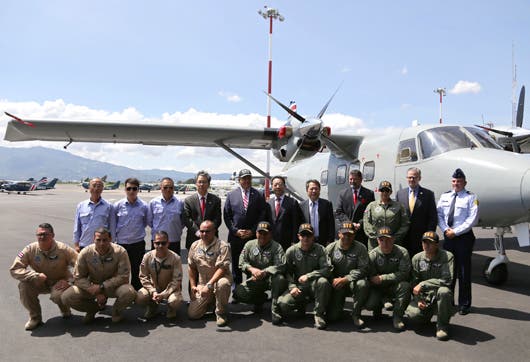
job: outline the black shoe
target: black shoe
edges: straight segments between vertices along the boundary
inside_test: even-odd
[[[470,309],[472,308],[468,307],[460,307],[459,310],[459,315],[466,315],[470,313]]]

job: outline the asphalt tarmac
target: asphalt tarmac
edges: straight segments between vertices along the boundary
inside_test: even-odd
[[[163,314],[147,322],[139,321],[144,309],[134,306],[124,312],[125,320],[115,325],[110,322],[110,307],[98,314],[94,323],[87,326],[82,324],[83,313],[74,311],[74,316],[66,321],[61,318],[58,308],[44,295],[40,297],[45,324],[33,331],[25,331],[23,326],[29,316],[19,301],[17,282],[9,275],[8,270],[18,252],[27,244],[35,240],[35,231],[38,223],[49,222],[54,226],[57,240],[71,243],[75,205],[89,196],[79,186],[58,185],[57,189],[22,195],[0,193],[0,214],[3,251],[0,255],[0,267],[4,272],[4,278],[0,278],[0,320],[4,334],[0,343],[0,361],[24,360],[61,361],[65,360],[162,361],[171,359],[256,361],[263,360],[302,361],[400,360],[417,361],[459,360],[474,361],[525,361],[529,359],[530,311],[530,248],[520,248],[512,237],[506,239],[507,254],[510,260],[508,281],[501,287],[493,287],[486,284],[482,276],[482,268],[487,257],[496,255],[492,245],[493,230],[476,229],[477,239],[473,261],[473,308],[471,314],[464,316],[456,315],[451,320],[451,339],[445,343],[435,339],[435,322],[425,326],[415,326],[408,323],[406,331],[399,333],[393,332],[390,313],[386,312],[383,320],[373,320],[370,312],[363,311],[363,315],[367,328],[357,331],[346,313],[344,320],[323,330],[313,329],[313,318],[309,308],[305,318],[279,327],[270,324],[270,313],[266,307],[261,315],[254,315],[251,307],[240,304],[230,306],[230,322],[228,327],[216,328],[214,315],[210,313],[203,320],[191,321],[186,318],[186,305],[182,306],[176,321],[169,323]],[[124,196],[124,190],[104,191],[102,196],[113,203]],[[159,191],[149,193],[143,192],[139,195],[146,201],[158,195]],[[223,226],[219,235],[226,240],[227,231]],[[187,285],[187,265],[183,264],[185,276],[183,286]],[[352,309],[350,299],[345,309]],[[186,287],[183,298],[188,299]]]

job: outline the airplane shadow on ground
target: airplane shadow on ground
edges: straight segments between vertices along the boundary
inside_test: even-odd
[[[466,326],[451,324],[450,327],[450,340],[467,345],[476,345],[479,343],[486,342],[495,339],[495,336],[480,330]],[[425,337],[435,338],[436,330],[436,323],[434,322],[424,324],[414,323],[407,323],[407,328],[413,331],[418,335]]]

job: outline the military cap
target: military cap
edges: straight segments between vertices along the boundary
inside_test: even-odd
[[[384,191],[382,190],[387,189],[391,191],[392,191],[392,186],[390,182],[388,181],[381,181],[378,189],[380,191]]]
[[[302,235],[305,234],[312,234],[314,233],[312,225],[308,223],[302,223],[299,228],[298,233]]]
[[[270,230],[271,226],[269,222],[265,221],[260,221],[262,222],[259,222],[256,230],[259,232],[260,231],[270,232]]]
[[[428,231],[424,233],[422,237],[422,241],[430,241],[438,243],[439,242],[439,238],[436,232],[432,231]]]
[[[349,221],[346,221],[341,224],[341,229],[340,227],[339,232],[343,234],[346,233],[355,233],[353,223]]]
[[[252,176],[251,171],[248,169],[242,169],[241,171],[240,169],[239,176],[237,177],[241,178],[249,176]]]
[[[459,168],[457,168],[454,172],[452,176],[452,178],[459,179],[466,179],[466,177],[463,171]]]
[[[390,238],[393,236],[391,230],[388,226],[384,226],[379,229],[378,228],[377,234],[377,238],[382,237]]]

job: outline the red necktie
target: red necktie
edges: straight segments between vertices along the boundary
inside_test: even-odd
[[[354,190],[353,199],[354,205],[355,207],[358,201],[357,189],[356,191],[354,188]]]
[[[278,217],[280,210],[280,201],[281,201],[280,199],[276,199],[276,204],[275,208],[276,218]]]
[[[200,205],[202,218],[204,219],[205,211],[205,197],[203,196],[202,195]]]

